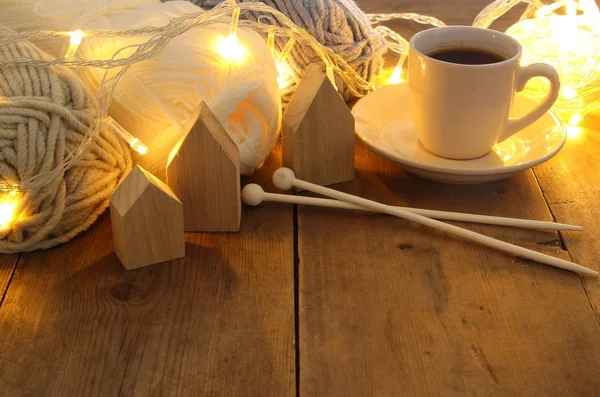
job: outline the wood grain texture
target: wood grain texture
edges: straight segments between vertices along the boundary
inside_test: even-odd
[[[597,280],[580,280],[579,276],[504,255],[391,217],[315,208],[298,207],[300,394],[306,396],[431,396],[466,395],[483,396],[596,395],[600,387],[596,374],[600,368]],[[357,145],[356,180],[336,187],[342,190],[391,204],[507,216],[552,219],[536,179],[530,171],[510,179],[479,186],[449,186],[423,180],[403,172],[362,145]],[[549,203],[558,221],[586,224],[584,234],[569,232],[562,234],[566,247],[581,254],[571,254],[573,260],[596,269],[597,233],[587,235],[600,219],[594,208],[599,196],[592,184],[599,141],[581,143],[584,154],[579,160],[577,148],[565,162],[557,163],[570,144],[555,159],[537,171],[543,191],[553,190]],[[471,24],[477,13],[490,2],[486,0],[417,1],[411,0],[358,0],[360,7],[367,12],[414,12],[436,16],[448,24]],[[485,226],[469,226],[469,228],[510,242],[568,259],[569,254],[561,249],[561,237],[557,233]],[[407,38],[426,27],[405,20],[385,23]],[[520,6],[491,26],[504,31],[524,8]],[[578,175],[567,195],[563,186]],[[545,171],[547,182],[540,174],[554,163],[556,169]]]
[[[591,117],[586,119],[579,136],[574,139],[569,139],[559,154],[550,161],[536,168],[535,173],[546,198],[550,210],[557,221],[568,220],[584,226],[584,232],[580,234],[566,233],[562,235],[564,244],[572,259],[588,265],[596,269],[600,269],[599,257],[600,253],[600,181],[597,174],[600,163],[600,117]],[[599,323],[600,323],[600,283],[596,280],[590,280],[582,277],[582,284]]]
[[[239,231],[241,219],[240,164],[238,148],[206,104],[202,103],[197,121],[175,154],[172,154],[166,171],[168,184],[183,203],[185,228],[186,232],[216,232]]]
[[[14,273],[19,259],[19,255],[0,255],[0,306],[2,302]]]
[[[124,270],[112,252],[110,226],[107,215],[89,231],[68,244],[51,250],[24,255],[0,312],[0,396],[295,396],[293,273],[293,212],[291,207],[282,205],[256,211],[252,209],[245,214],[240,234],[198,234],[187,236],[187,258],[160,265],[129,271]],[[253,180],[266,186],[272,172],[278,165],[279,149]]]
[[[323,186],[350,180],[354,178],[354,117],[333,85],[317,65],[311,65],[307,70],[303,79],[298,86],[283,116],[282,134],[283,148],[283,164],[294,171],[299,179],[318,184]]]
[[[300,207],[298,211],[300,342],[300,393],[305,396],[435,396],[555,395],[588,396],[600,390],[600,381],[595,375],[600,368],[600,328],[576,274],[518,259],[392,217],[336,210]],[[340,190],[390,204],[546,220],[552,219],[531,171],[507,180],[477,186],[454,186],[425,181],[400,171],[391,163],[357,143],[357,175],[353,182],[337,186]],[[506,241],[567,259],[567,253],[561,250],[559,236],[551,232],[474,225],[469,228]]]
[[[177,259],[185,256],[185,242],[183,208],[181,202],[168,186],[157,178],[139,166],[134,166],[132,170],[110,198],[110,213],[114,250],[124,267],[129,270]]]

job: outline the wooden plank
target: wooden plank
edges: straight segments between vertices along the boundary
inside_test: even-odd
[[[0,312],[0,396],[36,395],[57,396],[202,396],[206,395],[285,396],[295,395],[293,246],[293,210],[290,206],[275,206],[245,211],[240,234],[196,234],[187,236],[186,258],[155,266],[129,271],[124,270],[112,251],[109,219],[106,215],[91,230],[70,243],[52,250],[25,255]],[[273,170],[279,166],[280,147],[254,179],[267,185]]]
[[[585,227],[582,234],[566,233],[562,235],[564,244],[568,250],[572,259],[596,269],[600,268],[599,258],[600,250],[600,185],[598,177],[598,161],[600,154],[600,116],[588,118],[578,136],[569,139],[559,154],[550,161],[536,168],[535,173],[546,198],[549,207],[554,217],[558,221],[574,222]],[[600,322],[600,284],[597,280],[582,278],[582,283],[598,321]]]
[[[19,255],[0,255],[0,305],[1,305],[5,296],[7,290],[16,268],[19,259]]]
[[[596,375],[600,367],[600,328],[576,274],[518,259],[389,216],[302,207],[298,209],[300,394],[310,396],[554,395],[587,396],[600,390],[600,380]],[[357,143],[357,175],[354,181],[336,186],[341,190],[391,204],[446,210],[550,220],[551,216],[531,171],[507,180],[476,186],[445,185],[422,180],[400,171],[391,163]],[[471,229],[520,245],[566,258],[567,254],[559,248],[559,236],[552,232],[469,225]]]

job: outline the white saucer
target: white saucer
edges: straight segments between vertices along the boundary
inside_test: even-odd
[[[544,162],[553,157],[563,146],[566,140],[566,132],[561,122],[553,113],[549,112],[535,123],[494,147],[492,151],[480,158],[469,160],[453,160],[437,156],[426,150],[420,143],[410,116],[408,100],[408,83],[403,83],[378,89],[360,99],[353,108],[352,112],[356,120],[356,134],[371,149],[396,163],[404,170],[427,179],[448,183],[463,184],[482,183],[506,178]],[[512,117],[525,113],[534,107],[536,103],[523,95],[517,93],[512,110]]]

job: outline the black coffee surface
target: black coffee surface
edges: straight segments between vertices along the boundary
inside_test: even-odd
[[[488,50],[478,48],[458,47],[452,48],[444,48],[435,50],[427,54],[430,57],[444,62],[469,65],[478,65],[491,64],[501,62],[507,59],[505,56]]]

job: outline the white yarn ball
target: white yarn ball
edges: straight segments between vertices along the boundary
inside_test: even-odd
[[[142,140],[150,148],[145,156],[140,156],[135,160],[145,168],[155,173],[163,171],[170,153],[182,136],[186,135],[194,124],[196,113],[202,101],[207,104],[239,148],[241,174],[248,175],[260,166],[274,146],[281,124],[281,101],[277,80],[278,72],[266,41],[252,29],[239,28],[237,32],[238,41],[245,48],[246,54],[242,62],[228,62],[218,53],[217,42],[229,35],[230,27],[229,20],[224,23],[198,27],[172,39],[157,56],[131,66],[116,88],[109,111],[110,115],[133,135]],[[104,13],[98,10],[87,12],[85,25],[76,25],[77,15],[57,11],[47,22],[42,19],[34,23],[28,21],[26,30],[43,30],[60,26],[65,30],[100,30],[123,31],[149,26],[164,26],[172,19],[186,14],[202,12],[201,8],[187,2],[179,1],[163,3],[157,0],[121,0],[122,8],[118,9],[117,1],[109,1]],[[92,36],[84,38],[76,55],[83,60],[110,59],[120,49],[146,42],[152,35],[127,37],[104,37]],[[86,67],[80,71],[82,76],[93,89],[98,89],[106,70]],[[55,8],[81,10],[90,0],[51,0]],[[120,52],[116,58],[126,58],[135,51],[135,47]],[[9,26],[23,25],[24,16],[18,14]],[[118,70],[110,70],[108,77],[114,76]],[[44,4],[48,1],[41,0],[37,4]]]

